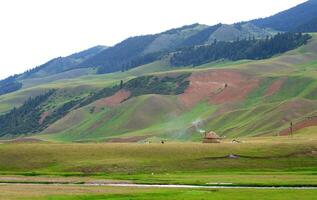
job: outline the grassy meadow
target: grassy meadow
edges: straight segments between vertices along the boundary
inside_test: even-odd
[[[81,184],[116,183],[171,184],[203,185],[210,186],[226,185],[233,186],[317,186],[317,140],[314,136],[309,138],[297,136],[291,137],[279,137],[245,138],[242,143],[236,144],[226,140],[219,144],[183,143],[122,144],[104,143],[50,143],[46,142],[34,143],[4,143],[0,145],[0,199],[10,199],[67,200],[78,199],[82,200],[103,199],[236,199],[247,199],[251,197],[255,199],[313,199],[317,194],[317,190],[263,189],[196,189],[115,187],[87,185]],[[229,158],[228,155],[235,155],[237,158]]]
[[[256,140],[246,139],[243,143],[235,144],[228,141],[218,144],[184,143],[146,144],[118,144],[106,143],[68,144],[46,143],[16,143],[12,144],[6,143],[0,145],[0,173],[4,176],[10,175],[34,176],[91,177],[99,179],[128,180],[139,183],[163,183],[207,185],[220,182],[227,182],[237,185],[317,185],[316,169],[317,163],[317,140],[294,137],[292,138],[265,138]],[[229,158],[228,155],[236,155],[238,158]],[[241,177],[250,177],[245,179]]]

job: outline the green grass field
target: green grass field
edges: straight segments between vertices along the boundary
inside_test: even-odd
[[[107,199],[241,199],[255,198],[260,199],[312,199],[317,195],[317,190],[307,190],[301,189],[297,190],[283,189],[279,190],[265,189],[197,189],[139,188],[80,185],[84,183],[120,183],[169,184],[204,185],[210,186],[222,184],[233,186],[317,186],[317,142],[316,137],[294,137],[284,137],[246,138],[241,144],[233,144],[226,140],[219,144],[181,143],[151,144],[119,144],[103,143],[69,144],[47,143],[4,143],[0,145],[0,183],[7,183],[0,185],[0,199],[36,199],[40,200]],[[227,158],[231,154],[238,156],[238,158]],[[64,185],[52,185],[48,183],[59,183]],[[65,185],[65,183],[72,183],[72,185]],[[17,188],[15,184],[20,184]]]
[[[17,175],[40,176],[48,175],[61,176],[85,176],[104,179],[111,179],[130,180],[140,183],[167,183],[207,185],[214,182],[228,182],[237,185],[317,185],[316,169],[317,163],[316,145],[317,141],[304,138],[292,138],[266,139],[253,140],[247,139],[241,144],[234,144],[226,141],[220,144],[180,143],[154,144],[104,144],[100,143],[78,144],[52,144],[48,143],[20,144],[0,144],[0,174],[5,175]],[[231,159],[226,156],[233,154],[240,157],[236,159]],[[242,175],[251,178],[241,179]]]

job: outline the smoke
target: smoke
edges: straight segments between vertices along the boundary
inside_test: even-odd
[[[167,136],[168,137],[172,139],[183,140],[190,139],[191,137],[192,129],[194,128],[196,132],[197,133],[201,134],[201,135],[206,133],[207,131],[201,128],[203,127],[204,121],[199,118],[191,122],[186,121],[181,119],[177,114],[168,114],[166,118],[167,123],[165,123],[164,129]]]
[[[199,129],[198,132],[201,133],[206,133],[206,131],[202,129]]]
[[[173,139],[180,140],[185,140],[188,136],[188,131],[187,133],[188,126],[188,122],[187,124],[184,120],[180,120],[179,115],[180,114],[175,113],[171,113],[166,116],[166,120],[169,123],[166,123],[164,128],[167,135]]]
[[[197,119],[196,120],[192,122],[192,126],[195,127],[196,131],[202,134],[205,133],[206,133],[206,131],[202,129],[201,128],[202,124],[203,126],[203,121],[199,118]]]

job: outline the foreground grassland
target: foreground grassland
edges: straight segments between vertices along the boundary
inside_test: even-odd
[[[298,137],[247,139],[241,144],[235,144],[225,141],[220,144],[180,143],[152,144],[110,144],[105,143],[71,144],[38,143],[28,144],[9,144],[5,143],[0,145],[0,171],[1,177],[0,182],[14,181],[21,182],[46,182],[55,177],[68,178],[63,182],[82,182],[100,180],[125,180],[136,183],[186,184],[205,185],[216,185],[220,183],[229,183],[235,185],[266,186],[288,186],[317,186],[317,140]],[[19,176],[12,180],[6,176]],[[229,157],[235,154],[236,158]]]
[[[286,200],[293,199],[310,200],[315,198],[317,194],[317,190],[265,190],[261,189],[257,190],[251,189],[170,189],[140,188],[119,188],[109,187],[87,186],[61,186],[45,185],[39,186],[29,185],[9,186],[0,185],[0,199],[13,200],[22,200],[20,199],[29,200],[99,200],[103,199],[108,200],[149,200],[147,199],[160,200],[191,199],[192,200],[216,200],[223,199],[234,200],[257,199],[266,200],[271,199]]]
[[[97,186],[93,184],[116,183],[179,184],[217,186],[221,185],[238,186],[292,186],[301,187],[308,186],[317,187],[317,139],[311,134],[309,138],[296,136],[285,137],[245,138],[241,144],[234,144],[229,141],[224,141],[220,144],[182,143],[150,144],[120,144],[102,143],[68,144],[46,143],[11,143],[3,142],[0,146],[0,199],[13,200],[25,199],[30,200],[92,200],[109,199],[113,200],[120,199],[126,200],[147,199],[161,200],[180,199],[206,200],[221,199],[235,200],[250,199],[274,199],[285,200],[292,199],[311,200],[317,196],[317,190],[293,189],[204,189],[150,188]],[[235,155],[237,158],[229,158],[228,155]]]

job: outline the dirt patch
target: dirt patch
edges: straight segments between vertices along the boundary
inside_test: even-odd
[[[317,116],[313,116],[315,117],[311,117],[307,118],[304,120],[295,124],[294,126],[293,124],[293,132],[295,132],[304,128],[313,126],[317,126]],[[288,128],[280,132],[280,135],[283,136],[287,136],[291,134],[290,128]]]
[[[106,142],[111,143],[133,143],[141,141],[147,138],[152,137],[150,136],[135,136],[135,137],[119,138],[113,138],[106,141]]]
[[[279,79],[273,82],[267,89],[265,93],[265,96],[271,96],[275,94],[275,93],[279,91],[283,84],[285,80],[284,77],[283,79]]]
[[[199,102],[205,99],[212,103],[219,104],[239,101],[244,99],[247,95],[255,87],[259,85],[259,79],[250,76],[242,73],[236,70],[219,69],[215,70],[211,70],[202,72],[197,72],[192,74],[189,78],[190,84],[183,94],[179,95],[179,98],[182,103],[188,107],[192,107]]]
[[[42,125],[47,116],[51,115],[50,114],[50,112],[46,111],[47,112],[43,112],[40,117],[39,122],[40,125]]]
[[[129,98],[131,93],[128,91],[123,89],[119,91],[112,96],[100,99],[95,102],[96,107],[99,108],[105,106],[114,107],[118,105],[124,101],[125,100]]]

